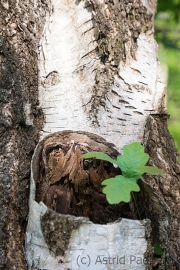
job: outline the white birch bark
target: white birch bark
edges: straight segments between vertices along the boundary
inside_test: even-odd
[[[39,49],[39,100],[45,116],[44,127],[41,133],[41,138],[54,132],[66,130],[78,130],[90,132],[100,135],[109,142],[114,144],[120,153],[123,146],[134,141],[143,142],[144,128],[146,120],[150,113],[157,113],[164,111],[164,87],[159,77],[159,64],[157,58],[157,46],[153,34],[153,29],[140,33],[137,39],[137,46],[134,59],[130,52],[131,44],[129,40],[125,45],[126,61],[119,61],[118,72],[113,74],[113,82],[106,93],[104,106],[99,106],[96,116],[96,122],[92,123],[91,115],[89,113],[94,86],[97,80],[97,70],[105,67],[109,64],[103,64],[96,50],[97,45],[98,30],[93,20],[93,13],[88,10],[86,2],[52,0],[50,12],[46,16],[46,21]],[[103,270],[108,269],[147,269],[147,265],[143,261],[148,245],[145,232],[149,224],[145,222],[124,219],[114,224],[100,225],[94,224],[84,218],[69,217],[69,222],[81,221],[79,227],[70,234],[69,243],[64,256],[54,256],[45,242],[41,227],[41,218],[47,211],[47,207],[42,203],[35,202],[35,184],[32,172],[31,179],[30,214],[26,235],[26,256],[29,269],[70,269],[74,270],[81,269]],[[152,1],[143,0],[142,4],[147,8],[147,13],[155,13],[155,8]],[[100,264],[98,255],[102,255],[102,258],[114,257],[114,263]],[[108,8],[104,1],[98,1],[108,18]],[[125,256],[125,264],[118,264],[117,259]],[[134,256],[135,260],[130,262],[130,256]],[[59,220],[63,217],[59,215]],[[151,261],[148,266],[151,267]]]
[[[93,126],[87,110],[85,108],[92,98],[92,88],[95,83],[96,69],[103,66],[95,50],[97,45],[95,29],[91,12],[84,8],[86,4],[82,1],[78,5],[74,2],[63,2],[52,0],[53,13],[47,15],[47,19],[40,45],[39,63],[40,71],[39,100],[46,117],[43,130],[41,134],[42,137],[50,133],[67,129],[74,130],[82,130],[92,132],[102,136],[110,142],[114,143],[119,151],[121,151],[122,146],[133,141],[142,141],[146,119],[150,112],[155,113],[159,113],[159,108],[163,106],[162,100],[164,97],[164,86],[159,77],[159,63],[157,59],[157,45],[154,39],[153,29],[145,33],[140,34],[137,40],[137,49],[134,60],[129,52],[131,44],[125,44],[126,52],[126,62],[121,61],[118,68],[119,72],[114,78],[114,83],[110,88],[107,94],[105,108],[100,108],[97,116],[100,126]],[[143,1],[143,3],[152,13],[152,8],[149,7],[149,1]]]

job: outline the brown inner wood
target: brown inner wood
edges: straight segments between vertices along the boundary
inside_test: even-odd
[[[57,138],[50,142],[45,143],[40,160],[39,175],[36,187],[36,201],[38,202],[42,201],[50,208],[59,213],[64,214],[68,214],[76,216],[83,216],[88,218],[95,223],[104,224],[111,222],[123,217],[132,218],[132,214],[128,203],[123,203],[116,205],[111,205],[107,202],[106,197],[102,192],[103,187],[100,183],[106,179],[122,173],[119,168],[115,168],[111,163],[104,161],[93,159],[88,159],[84,160],[80,158],[81,154],[91,151],[104,151],[116,157],[118,152],[106,143],[98,142],[99,137],[91,138],[87,135],[79,134],[73,133],[73,135],[62,138]],[[70,139],[72,136],[75,140]]]

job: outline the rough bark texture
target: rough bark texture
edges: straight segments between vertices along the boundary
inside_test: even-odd
[[[30,177],[30,163],[33,151],[39,139],[38,134],[42,124],[42,115],[38,100],[38,60],[36,51],[39,41],[39,33],[42,32],[44,18],[46,6],[40,1],[36,4],[29,1],[6,1],[2,0],[0,4],[1,16],[0,23],[1,27],[0,31],[0,57],[1,61],[0,80],[0,132],[1,136],[0,147],[0,214],[0,269],[26,269],[26,264],[23,252],[24,235],[28,212],[29,181]],[[39,15],[41,18],[41,23],[39,20]]]
[[[0,154],[0,269],[27,269],[23,249],[24,234],[27,219],[30,169],[30,161],[39,138],[55,132],[69,129],[95,133],[114,144],[118,152],[122,151],[123,145],[135,141],[143,143],[151,158],[149,164],[158,166],[164,170],[164,176],[146,177],[140,183],[142,191],[137,198],[142,217],[150,219],[152,230],[151,235],[148,221],[133,221],[124,219],[116,224],[100,225],[92,223],[83,217],[68,216],[70,221],[65,216],[52,211],[40,202],[41,198],[49,207],[48,198],[40,197],[35,201],[36,182],[31,181],[30,217],[27,232],[26,247],[29,269],[73,269],[72,262],[77,259],[78,253],[71,254],[72,250],[86,248],[97,253],[99,247],[93,244],[98,241],[104,250],[113,256],[117,247],[118,253],[124,255],[119,247],[125,242],[123,252],[131,249],[132,241],[126,241],[130,232],[139,232],[140,239],[132,233],[136,249],[140,248],[141,254],[152,255],[151,243],[159,239],[164,250],[162,258],[156,258],[147,265],[121,266],[130,269],[149,269],[152,262],[155,269],[179,269],[170,256],[180,260],[179,206],[179,168],[176,150],[167,129],[164,101],[165,91],[159,76],[159,65],[157,59],[157,47],[153,35],[153,18],[156,4],[155,0],[106,1],[102,0],[80,1],[53,0],[49,2],[42,0],[2,0],[0,4],[1,12],[0,51],[1,66],[0,75],[0,131],[1,135]],[[61,246],[68,246],[68,243],[75,243],[69,249],[63,268],[62,251],[56,240],[62,239]],[[64,226],[74,231],[74,235],[70,231],[62,237]],[[122,226],[127,228],[125,236],[117,229]],[[83,242],[84,238],[78,238],[78,235],[88,234],[87,242]],[[56,227],[60,219],[64,222],[61,230]],[[96,241],[91,243],[90,238],[91,234],[97,237]],[[111,236],[114,229],[116,238]],[[93,269],[101,270],[93,265]],[[72,256],[71,263],[67,260]],[[57,259],[54,254],[60,254]],[[109,240],[110,246],[106,245]]]
[[[157,176],[153,177],[147,176],[145,177],[145,181],[150,184],[153,189],[159,196],[164,204],[164,209],[165,215],[160,211],[158,212],[159,218],[155,219],[159,224],[159,233],[156,229],[156,238],[158,234],[163,246],[166,247],[166,258],[160,269],[170,269],[174,270],[179,268],[176,263],[172,258],[172,257],[179,261],[180,261],[180,239],[179,216],[179,212],[180,198],[179,200],[180,184],[179,180],[180,174],[180,167],[178,161],[178,153],[176,148],[175,148],[173,139],[170,134],[167,128],[167,121],[168,115],[160,114],[162,115],[151,115],[148,120],[146,125],[145,138],[145,142],[146,150],[150,155],[150,159],[149,164],[157,166],[163,168],[164,174],[161,176]],[[149,215],[152,215],[151,207],[149,207],[149,213],[147,213],[146,217],[152,219]],[[164,263],[167,267],[165,268]]]

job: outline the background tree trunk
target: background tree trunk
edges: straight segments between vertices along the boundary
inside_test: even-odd
[[[1,140],[0,145],[1,149],[0,168],[0,209],[1,213],[0,226],[0,269],[25,269],[27,268],[23,250],[24,234],[27,221],[28,209],[30,166],[31,157],[35,147],[39,139],[39,131],[43,125],[43,113],[39,106],[38,95],[38,62],[37,51],[43,29],[47,7],[40,0],[36,3],[31,1],[8,1],[4,0],[0,2],[1,16],[1,21],[0,52],[1,66],[0,95],[1,107],[0,126]]]
[[[155,243],[159,239],[164,250],[162,258],[152,261],[157,269],[178,269],[170,256],[180,260],[179,253],[180,242],[179,225],[179,168],[176,150],[167,129],[167,114],[164,106],[165,88],[159,77],[159,64],[157,60],[157,47],[153,34],[153,18],[157,2],[153,0],[111,1],[62,1],[54,0],[50,2],[40,0],[8,1],[2,0],[0,6],[2,11],[0,44],[1,70],[1,118],[0,125],[1,138],[1,184],[0,195],[1,207],[0,238],[1,256],[0,265],[1,269],[27,269],[23,245],[25,236],[25,230],[27,223],[30,169],[31,157],[38,142],[47,135],[66,130],[79,131],[85,133],[90,132],[98,135],[115,145],[116,150],[121,153],[123,145],[136,141],[143,143],[150,156],[149,164],[158,166],[164,170],[163,176],[152,177],[148,176],[141,180],[141,194],[137,196],[138,203],[145,206],[141,209],[142,217],[150,219],[152,229],[151,240],[147,239],[143,244],[150,253],[149,242]],[[43,204],[35,202],[35,188],[33,184],[35,179],[31,179],[31,186],[30,217],[28,225],[26,243],[26,258],[32,269],[38,269],[44,260],[44,269],[57,269],[57,265],[47,261],[50,257],[44,258],[42,254],[31,254],[31,220],[39,230],[39,241],[36,245],[41,245],[44,238],[39,221],[40,216],[48,221],[52,212]],[[86,221],[93,230],[95,225]],[[140,221],[131,222],[140,226]],[[144,229],[149,226],[144,220]],[[32,259],[40,256],[39,262]],[[33,216],[39,212],[39,217]],[[48,262],[53,268],[48,268]]]

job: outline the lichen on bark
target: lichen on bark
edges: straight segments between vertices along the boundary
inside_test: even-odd
[[[44,238],[45,238],[46,243],[48,246],[50,251],[56,256],[64,256],[65,253],[68,248],[69,242],[72,234],[74,230],[77,230],[82,223],[86,220],[81,218],[76,218],[72,216],[68,215],[62,215],[55,212],[49,209],[48,209],[46,213],[42,216],[41,221],[41,226]]]

